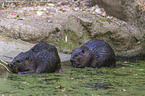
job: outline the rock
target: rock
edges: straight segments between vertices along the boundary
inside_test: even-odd
[[[1,52],[0,57],[1,59],[7,62],[11,62],[12,60],[18,53],[27,51],[27,50],[33,46],[33,44],[26,42],[23,41],[19,39],[20,40],[16,40],[11,38],[5,37],[0,35],[0,46],[1,44],[0,49],[0,54]]]
[[[96,4],[100,7],[104,8],[108,15],[111,15],[120,18],[118,19],[126,20],[127,18],[126,13],[124,13],[125,8],[123,6],[125,0],[124,1],[122,0],[106,0],[108,1],[104,0],[89,0],[93,2],[89,4],[93,5]]]
[[[72,51],[76,48],[80,47],[82,45],[86,42],[92,39],[100,39],[105,41],[108,42],[113,49],[116,55],[116,56],[123,57],[137,57],[139,56],[144,57],[145,53],[144,49],[145,47],[144,32],[144,22],[141,27],[141,19],[136,19],[135,19],[134,25],[131,21],[134,22],[132,21],[130,16],[130,20],[126,22],[125,19],[120,20],[115,17],[107,16],[109,15],[102,15],[106,13],[101,9],[99,10],[103,11],[98,13],[94,11],[96,7],[94,6],[93,10],[86,7],[82,9],[75,11],[74,8],[80,8],[78,7],[69,7],[65,5],[66,6],[54,6],[55,11],[49,10],[43,10],[44,14],[40,16],[39,17],[36,13],[36,9],[38,8],[28,8],[31,10],[27,11],[27,7],[21,10],[21,8],[20,7],[21,12],[16,10],[11,10],[6,12],[1,10],[0,11],[3,14],[0,14],[0,35],[13,38],[18,39],[32,43],[35,43],[43,41],[52,44],[56,46],[59,52],[68,53],[72,53]],[[10,14],[8,13],[14,13],[18,15],[20,16],[18,17],[12,18],[8,18],[6,17]],[[29,15],[24,15],[25,12],[31,14]],[[106,3],[104,4],[108,4],[107,6],[109,6],[109,4],[104,1],[103,0],[101,1]],[[25,19],[21,20],[20,19],[21,17],[25,17]],[[65,10],[65,12],[58,10],[61,9]],[[112,11],[115,7],[111,7]],[[139,7],[140,10],[145,10],[143,9]],[[140,23],[135,23],[136,22],[136,20]],[[116,15],[116,13],[119,14],[115,11],[114,11]],[[136,25],[139,24],[138,26]]]
[[[90,5],[92,5],[97,4],[99,7],[104,8],[107,14],[118,18],[125,21],[131,25],[132,27],[136,27],[137,30],[140,31],[139,34],[141,33],[143,36],[145,33],[145,23],[142,22],[145,22],[145,1],[143,0],[89,0],[93,2],[94,3]]]
[[[0,58],[6,62],[12,62],[12,61],[14,58],[15,57],[21,52],[25,52],[29,50],[33,45],[34,47],[34,44],[23,41],[19,39],[15,40],[17,39],[7,38],[9,37],[0,36],[0,46],[1,44],[0,49],[0,54],[1,52],[0,57]],[[59,54],[61,61],[61,62],[69,60],[71,55],[69,54],[59,53]]]

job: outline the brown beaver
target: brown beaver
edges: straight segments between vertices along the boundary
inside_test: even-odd
[[[44,42],[41,42],[37,44],[28,51],[26,52],[22,52],[16,56],[10,64],[7,65],[10,67],[10,68],[12,72],[20,74],[27,73],[46,73],[55,72],[61,70],[60,60],[56,47],[52,45],[48,44]]]
[[[79,68],[84,67],[94,67],[98,68],[103,67],[115,67],[116,65],[115,55],[113,50],[108,43],[105,42],[101,40],[96,39],[92,39],[94,40],[91,40],[86,43],[79,48],[76,48],[72,54],[71,57],[70,61],[72,62],[72,66],[79,67]]]

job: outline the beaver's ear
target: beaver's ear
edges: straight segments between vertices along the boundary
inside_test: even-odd
[[[29,60],[29,57],[26,57],[26,60]]]
[[[25,53],[23,52],[19,53],[21,54]]]
[[[17,55],[18,56],[20,56],[24,54],[24,52],[22,52]]]
[[[30,56],[26,57],[26,60],[32,60],[32,58],[33,57]]]
[[[88,51],[90,49],[87,47],[83,47],[82,49],[82,53],[84,53]]]

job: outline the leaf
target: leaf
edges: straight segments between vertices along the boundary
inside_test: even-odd
[[[16,16],[16,14],[15,13],[11,13],[12,16]]]
[[[19,17],[19,15],[16,16]]]
[[[23,19],[16,19],[19,20],[25,20]]]
[[[55,88],[60,89],[64,88],[60,85]]]
[[[42,14],[45,12],[41,11],[36,11],[38,16],[44,15]]]
[[[54,7],[55,5],[51,3],[49,3],[48,6],[50,7]]]

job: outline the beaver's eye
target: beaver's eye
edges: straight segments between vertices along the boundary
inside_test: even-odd
[[[15,62],[20,63],[20,61],[18,60]]]
[[[85,53],[84,49],[83,51],[82,49],[82,53]]]

